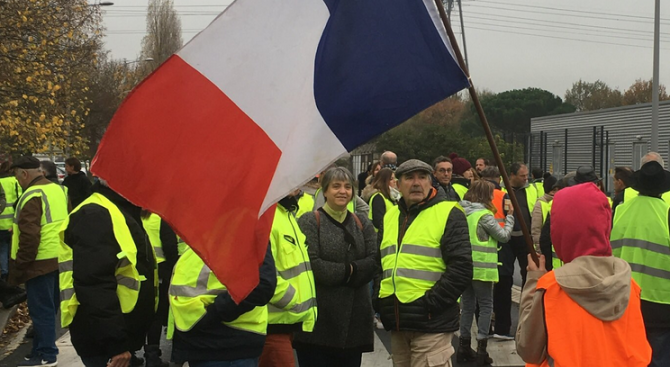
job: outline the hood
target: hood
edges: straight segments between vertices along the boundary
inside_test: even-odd
[[[483,204],[479,203],[475,203],[465,200],[464,200],[459,202],[459,203],[464,210],[466,215],[468,216],[478,211],[485,210],[486,210],[486,208]]]
[[[570,298],[576,302],[594,317],[604,321],[611,321],[619,319],[625,311],[629,302],[631,282],[631,270],[629,265],[626,261],[611,256],[607,257],[597,256],[581,256],[553,271],[557,282]]]
[[[586,183],[560,190],[554,196],[551,212],[551,239],[557,255],[563,262],[568,263],[581,256],[611,256],[612,252],[609,239],[611,228],[611,210],[606,196],[592,183]]]

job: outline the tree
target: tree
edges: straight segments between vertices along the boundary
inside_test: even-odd
[[[89,115],[85,119],[85,127],[82,132],[88,141],[88,148],[84,155],[87,157],[93,157],[97,150],[98,145],[108,125],[123,99],[133,87],[135,82],[132,78],[133,72],[126,63],[119,60],[107,60],[106,55],[97,66],[91,77],[88,97],[91,102]]]
[[[623,93],[623,105],[631,105],[643,103],[652,103],[653,84],[651,79],[647,80],[638,79]],[[670,99],[667,94],[665,86],[659,83],[659,100],[666,100]]]
[[[526,89],[506,91],[501,93],[484,96],[480,99],[483,108],[491,127],[494,131],[510,133],[520,133],[524,134],[530,132],[530,122],[531,118],[570,112],[574,112],[574,107],[563,102],[561,98],[545,90],[534,88],[526,88]],[[483,133],[474,105],[470,102],[469,107],[470,112],[468,121],[469,125],[465,130],[479,134]]]
[[[566,91],[565,96],[565,102],[574,106],[577,111],[588,111],[621,106],[623,103],[622,94],[619,90],[610,88],[607,84],[599,80],[591,83],[580,80],[574,83],[571,89]]]
[[[83,118],[88,114],[88,79],[101,46],[101,20],[99,7],[89,6],[86,0],[5,0],[0,7],[0,84],[0,144],[4,152],[12,154],[32,153],[62,150],[72,154],[81,154],[86,144],[85,139],[80,136]]]
[[[154,59],[150,62],[145,62],[138,66],[138,71],[141,79],[147,76],[169,57],[181,48],[183,44],[180,19],[174,8],[172,0],[150,0],[148,5],[147,24],[147,33],[142,41],[141,60]]]

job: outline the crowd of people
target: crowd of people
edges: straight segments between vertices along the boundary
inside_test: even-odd
[[[531,366],[670,366],[670,175],[658,153],[647,153],[638,172],[622,166],[615,170],[613,199],[607,198],[601,180],[591,167],[582,167],[560,178],[517,162],[508,167],[510,187],[502,187],[500,170],[483,157],[471,162],[455,154],[437,157],[432,164],[411,158],[399,164],[395,153],[387,151],[356,178],[347,168],[333,166],[278,202],[258,286],[244,299],[236,303],[209,267],[159,216],[129,202],[100,179],[92,184],[75,158],[66,159],[67,178],[60,185],[52,163],[27,156],[0,165],[0,301],[6,309],[27,299],[34,330],[32,351],[19,366],[57,366],[56,315],[60,311],[60,326],[69,328],[73,345],[86,367],[167,366],[158,346],[164,331],[172,343],[171,361],[195,367],[232,366],[296,366],[295,355],[300,367],[360,367],[363,354],[374,351],[374,328],[383,328],[391,332],[391,355],[395,367],[451,366],[451,358],[485,367],[495,363],[487,351],[489,339],[516,340],[519,355]],[[512,331],[512,286],[516,263],[523,279],[518,328]],[[520,221],[531,229],[532,246],[527,245]],[[508,194],[514,193],[520,207],[514,209]],[[458,335],[458,349],[452,348],[453,335]],[[539,263],[533,262],[531,252],[538,253]],[[144,348],[144,360],[134,354]]]

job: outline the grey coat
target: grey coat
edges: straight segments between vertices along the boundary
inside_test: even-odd
[[[501,228],[493,215],[486,214],[481,218],[477,226],[477,236],[480,241],[488,241],[490,235],[492,237],[500,243],[507,243],[510,239],[512,230],[513,230],[515,220],[513,215],[507,215],[505,221],[505,226]],[[467,216],[481,210],[486,210],[485,206],[480,203],[473,203],[469,201],[462,201],[458,204],[462,206]]]
[[[368,284],[378,270],[377,255],[376,234],[373,226],[366,216],[358,215],[363,227],[361,232],[351,212],[343,224],[339,224],[320,208],[320,227],[318,229],[314,212],[305,213],[298,221],[300,227],[305,236],[316,287],[317,308],[318,312],[316,325],[312,333],[299,332],[295,335],[294,348],[324,348],[364,352],[373,352],[374,337],[373,330],[373,312]],[[344,228],[352,235],[347,241]],[[350,270],[353,265],[354,272],[350,275]]]

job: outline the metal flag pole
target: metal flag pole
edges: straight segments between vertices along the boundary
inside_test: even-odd
[[[539,259],[535,250],[528,228],[521,213],[519,204],[511,185],[505,168],[483,109],[478,97],[476,90],[470,78],[469,72],[459,48],[456,38],[451,28],[448,18],[440,0],[435,0],[436,5],[458,62],[460,66],[470,81],[469,94],[476,109],[486,135],[490,147],[503,179],[506,188],[511,188],[508,191],[515,213],[517,213],[516,218],[519,223],[530,254],[534,262],[539,265]]]

